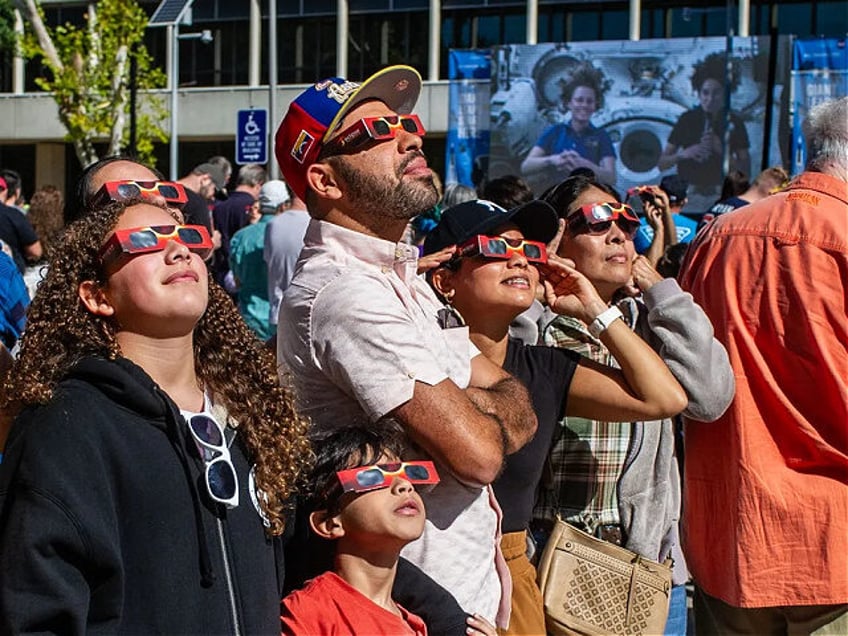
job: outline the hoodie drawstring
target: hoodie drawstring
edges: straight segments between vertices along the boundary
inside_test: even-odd
[[[192,498],[200,563],[201,585],[206,588],[211,587],[216,579],[204,527],[200,498],[192,474],[189,459],[186,454],[184,444],[185,439],[181,431],[180,422],[183,418],[176,410],[170,399],[162,395],[168,407],[168,429],[172,444],[183,468]]]

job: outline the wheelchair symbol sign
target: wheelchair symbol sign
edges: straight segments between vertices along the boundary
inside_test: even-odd
[[[244,127],[246,135],[256,135],[260,130],[259,125],[255,122],[254,118],[254,114],[252,111],[249,115],[248,120]]]
[[[267,124],[267,111],[263,109],[247,109],[238,111],[236,134],[236,164],[243,165],[249,163],[258,163],[263,164],[267,162],[268,133]]]

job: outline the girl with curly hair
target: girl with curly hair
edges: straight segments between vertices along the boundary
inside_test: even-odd
[[[614,186],[616,181],[615,161],[616,157],[612,142],[605,130],[594,127],[590,119],[597,109],[603,106],[603,72],[588,64],[577,69],[568,80],[563,82],[562,103],[571,116],[570,121],[549,126],[536,142],[521,165],[521,171],[537,192],[541,192],[568,176],[576,169],[591,171],[598,180]]]
[[[0,632],[46,631],[78,634],[96,631],[123,633],[277,633],[283,572],[280,539],[284,526],[284,505],[311,456],[304,419],[295,412],[291,394],[279,385],[274,358],[247,329],[226,293],[211,281],[202,258],[212,245],[205,227],[180,225],[174,211],[137,200],[111,203],[88,213],[70,225],[55,251],[31,311],[21,348],[0,406],[15,418],[0,469]]]

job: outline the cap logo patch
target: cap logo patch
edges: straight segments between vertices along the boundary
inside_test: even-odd
[[[337,84],[333,82],[321,87],[316,84],[316,90],[326,90],[327,97],[334,100],[340,104],[344,104],[351,95],[354,92],[361,86],[355,82],[347,81],[343,84]]]
[[[477,202],[479,205],[487,207],[492,213],[502,214],[507,212],[505,209],[489,201],[481,199],[478,199]]]
[[[305,130],[301,130],[291,150],[291,156],[300,163],[303,164],[306,156],[309,152],[315,140],[315,138]]]

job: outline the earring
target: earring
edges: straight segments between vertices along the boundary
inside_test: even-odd
[[[437,315],[438,324],[443,329],[448,329],[458,327],[465,326],[465,322],[463,318],[456,308],[451,303],[456,291],[452,289],[442,295],[446,306],[438,310]]]

